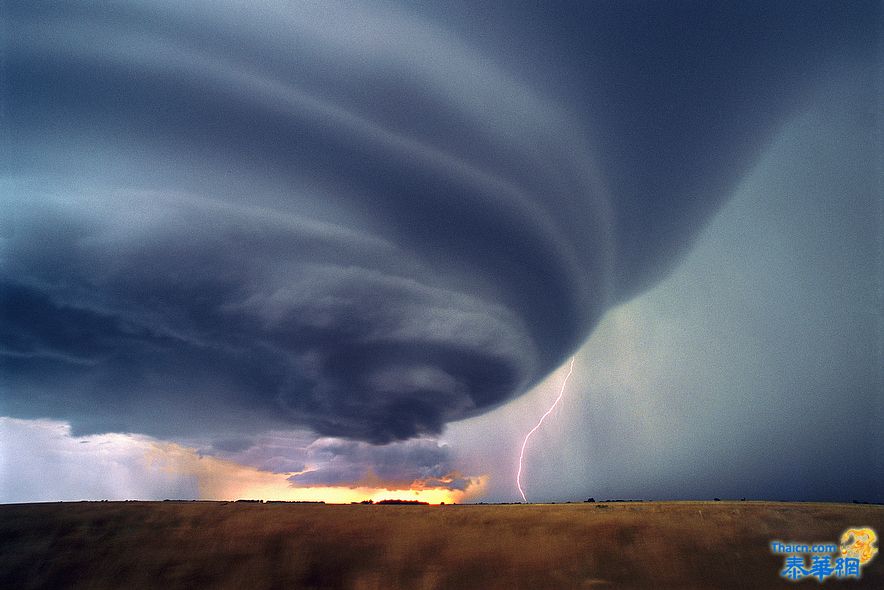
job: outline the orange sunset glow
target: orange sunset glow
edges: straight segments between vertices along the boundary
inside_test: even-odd
[[[488,477],[483,475],[470,478],[469,483],[464,490],[428,485],[419,479],[409,483],[399,482],[384,482],[370,476],[349,486],[295,486],[288,479],[292,473],[274,473],[210,456],[200,455],[193,449],[173,443],[153,443],[145,454],[148,470],[186,478],[193,478],[198,486],[199,498],[210,500],[230,500],[243,499],[297,501],[322,501],[328,503],[346,503],[370,500],[375,502],[387,499],[416,500],[433,504],[446,503],[460,503],[480,496],[487,486]],[[453,478],[441,478],[441,483],[454,482]]]

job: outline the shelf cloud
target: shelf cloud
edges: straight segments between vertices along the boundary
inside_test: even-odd
[[[819,78],[846,60],[869,59],[870,32],[863,22],[874,4],[854,3],[847,10],[814,3],[704,7],[575,3],[569,16],[523,13],[478,15],[497,26],[481,36],[455,4],[450,12],[395,3],[147,2],[46,4],[15,1],[4,3],[7,39],[2,68],[0,215],[0,413],[20,418],[45,417],[70,421],[75,433],[134,432],[167,437],[249,434],[307,426],[319,435],[380,444],[441,433],[446,423],[486,412],[516,397],[544,378],[584,341],[605,310],[653,285],[672,268],[781,123],[802,104]],[[520,36],[541,35],[545,27],[561,34],[537,56],[514,51]]]

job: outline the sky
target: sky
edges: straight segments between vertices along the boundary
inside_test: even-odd
[[[0,99],[0,502],[94,499],[249,498],[349,501],[395,497],[451,502],[519,500],[515,477],[522,440],[559,393],[570,357],[576,362],[562,399],[526,447],[522,484],[530,501],[566,501],[597,497],[675,499],[722,497],[795,500],[884,501],[882,402],[884,390],[884,260],[880,116],[881,66],[877,3],[776,2],[717,7],[688,3],[577,2],[531,7],[507,3],[144,2],[45,4],[3,2]]]

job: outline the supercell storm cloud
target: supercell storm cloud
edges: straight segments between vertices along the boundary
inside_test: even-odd
[[[870,43],[862,23],[870,5],[854,2],[852,11],[812,3],[720,9],[579,3],[537,14],[449,7],[451,11],[394,4],[154,2],[95,3],[5,2],[4,95],[0,227],[0,392],[5,416],[68,419],[77,432],[133,431],[164,437],[307,426],[320,434],[380,443],[440,432],[446,423],[494,408],[536,384],[578,347],[607,308],[639,292],[665,275],[786,117],[813,91],[817,80],[847,62],[861,62]],[[538,56],[518,49],[520,36],[549,42]],[[497,25],[486,35],[466,17]]]

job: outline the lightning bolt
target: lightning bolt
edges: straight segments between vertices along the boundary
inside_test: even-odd
[[[523,462],[525,450],[530,437],[537,431],[547,417],[559,403],[562,398],[568,381],[573,371],[575,356],[570,359],[569,370],[563,381],[559,394],[551,406],[541,417],[537,423],[526,435],[521,448],[519,459],[516,481],[518,489],[524,502],[528,502],[521,484],[521,476],[523,469]]]

